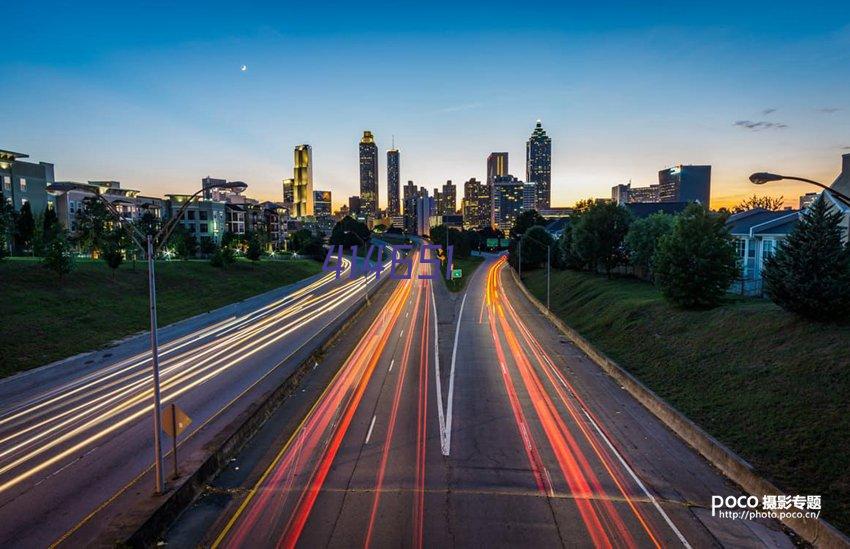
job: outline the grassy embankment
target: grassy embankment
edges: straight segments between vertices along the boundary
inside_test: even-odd
[[[762,299],[731,298],[720,307],[709,311],[683,311],[669,306],[651,284],[631,279],[605,279],[580,272],[552,272],[552,308],[561,318],[662,397],[748,461],[790,495],[823,495],[823,517],[845,532],[850,531],[850,326],[822,325],[803,320]],[[525,283],[538,298],[545,301],[546,283],[545,270],[529,273]]]
[[[483,262],[483,258],[478,256],[470,256],[469,258],[461,259],[453,259],[454,269],[462,269],[462,277],[458,279],[445,280],[445,262],[442,263],[441,276],[450,292],[459,292],[465,288],[467,281],[471,278],[475,271]]]
[[[38,260],[9,258],[0,261],[0,378],[82,352],[98,348],[117,339],[149,328],[147,274],[144,262],[138,262],[134,272],[131,263],[122,264],[112,280],[112,273],[104,261],[77,260],[75,270],[60,282],[56,274],[43,267]],[[262,261],[253,266],[248,261],[240,260],[223,270],[211,266],[208,261],[157,261],[158,325],[163,326],[297,281],[321,271],[321,263],[310,260]]]

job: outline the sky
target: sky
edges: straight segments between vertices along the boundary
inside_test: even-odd
[[[552,205],[567,206],[587,197],[610,197],[612,186],[630,181],[639,187],[657,182],[657,171],[676,164],[712,164],[712,207],[729,205],[754,192],[784,197],[789,206],[810,186],[780,183],[757,189],[746,180],[753,171],[772,171],[831,182],[840,170],[841,154],[850,153],[850,11],[843,2],[719,2],[359,2],[355,3],[147,2],[18,2],[4,8],[4,83],[1,87],[0,148],[29,154],[33,160],[55,163],[57,180],[114,180],[150,195],[195,191],[206,175],[247,182],[249,195],[264,200],[282,200],[281,179],[291,176],[294,145],[310,143],[314,159],[314,189],[331,190],[337,207],[358,192],[358,143],[364,129],[374,132],[380,151],[380,203],[386,206],[386,151],[394,143],[401,152],[401,179],[431,189],[451,178],[459,187],[472,176],[484,180],[486,156],[493,151],[509,151],[510,173],[525,179],[525,143],[539,118],[553,141]]]

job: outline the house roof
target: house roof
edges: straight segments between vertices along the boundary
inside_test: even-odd
[[[762,208],[756,208],[747,211],[734,214],[728,218],[727,225],[732,235],[747,237],[770,235],[787,235],[796,225],[799,219],[799,210],[770,211]]]
[[[679,213],[685,209],[689,203],[687,202],[658,202],[654,203],[627,203],[623,205],[637,218],[644,218],[656,213],[664,213],[673,215]]]
[[[850,195],[850,153],[842,154],[842,171],[830,187],[846,195]]]
[[[548,223],[545,227],[547,232],[553,235],[558,235],[562,234],[565,229],[569,225],[571,221],[569,217],[563,217],[554,219]]]

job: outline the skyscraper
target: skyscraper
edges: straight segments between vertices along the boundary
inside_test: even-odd
[[[440,215],[452,215],[456,213],[457,203],[456,205],[457,197],[457,192],[456,187],[451,180],[447,180],[442,189],[440,209]]]
[[[486,216],[490,220],[492,226],[494,223],[495,194],[493,188],[494,182],[496,178],[508,175],[509,164],[508,163],[508,152],[492,152],[487,159],[487,170],[486,168],[487,177],[486,181],[487,191],[490,198],[490,203],[487,209]]]
[[[293,202],[289,213],[293,217],[302,218],[314,215],[314,202],[312,168],[312,150],[310,145],[303,144],[295,147],[294,152],[294,166],[292,194]]]
[[[370,131],[364,131],[359,147],[360,183],[361,213],[364,216],[373,218],[377,216],[379,200],[378,177],[378,149],[375,143],[373,135]]]
[[[538,120],[530,138],[527,142],[526,181],[537,183],[537,209],[549,209],[551,204],[551,139],[542,127],[542,122]]]
[[[524,199],[524,183],[513,176],[507,175],[495,178],[491,188],[493,195],[493,206],[491,216],[491,225],[504,231],[510,230],[513,226],[519,214],[523,211]]]
[[[283,202],[286,208],[288,208],[292,215],[292,211],[294,199],[294,178],[285,178],[282,183],[283,191]]]
[[[418,189],[413,181],[408,181],[406,185],[403,188],[403,208],[404,230],[411,233],[416,233],[416,217],[418,194]]]
[[[401,212],[400,195],[400,162],[399,151],[394,148],[387,151],[387,183],[388,201],[387,216],[399,216]]]
[[[508,152],[492,152],[487,159],[487,177],[486,184],[491,187],[496,177],[508,175],[509,171],[508,160]]]
[[[659,202],[688,202],[697,201],[707,207],[709,206],[710,194],[711,165],[679,165],[659,171]]]
[[[490,196],[487,185],[473,178],[465,182],[464,187],[464,197],[462,203],[462,211],[465,227],[478,229],[490,226]]]

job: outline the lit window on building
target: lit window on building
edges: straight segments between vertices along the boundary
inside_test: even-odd
[[[25,178],[20,178],[20,191],[22,192],[26,192],[27,190],[27,182]]]

